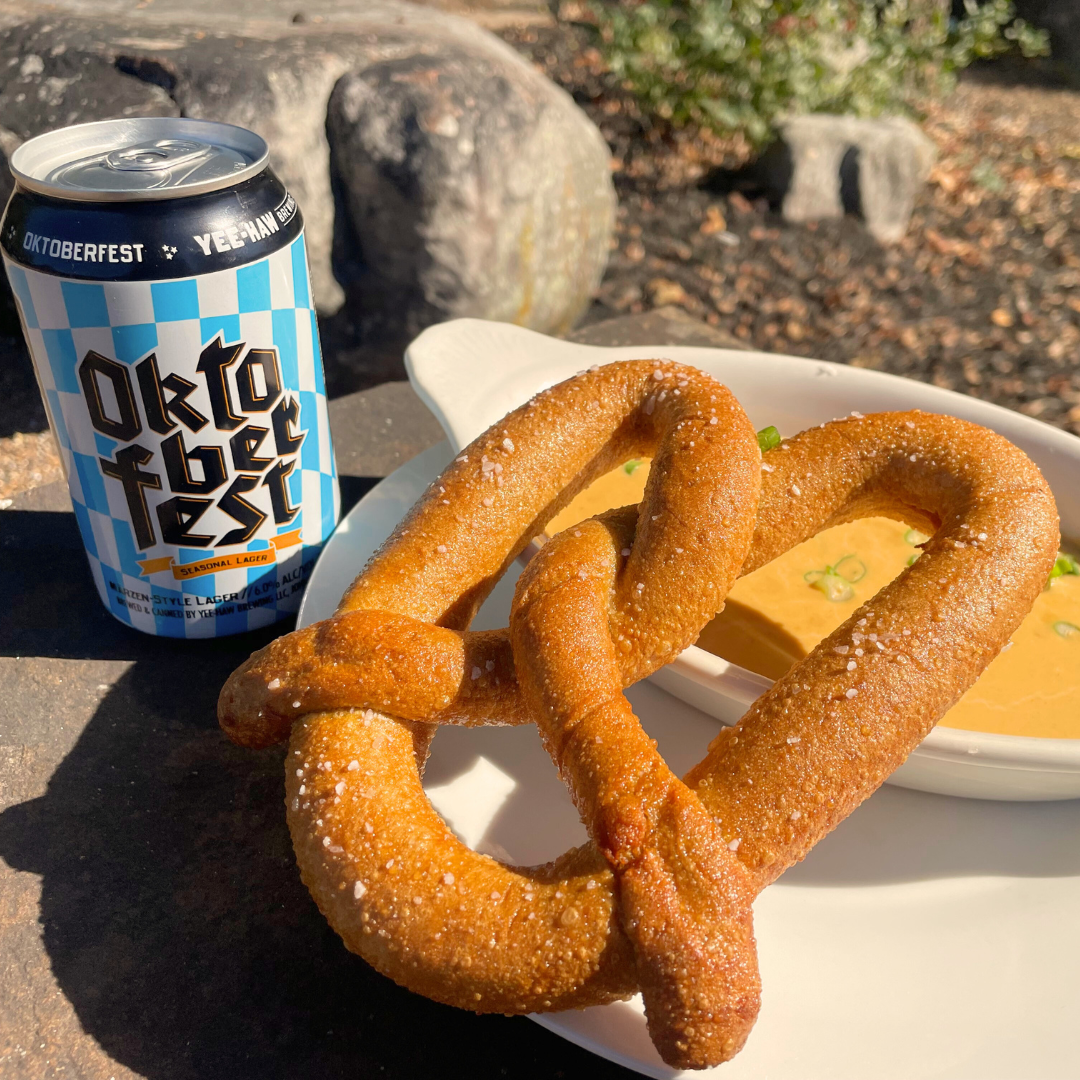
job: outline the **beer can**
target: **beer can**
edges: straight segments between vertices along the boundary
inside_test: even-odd
[[[340,501],[301,216],[295,201],[267,164],[267,145],[258,135],[233,125],[178,118],[134,118],[73,126],[30,139],[10,157],[16,186],[0,226],[0,248],[66,473],[75,513],[100,598],[118,620],[150,634],[189,638],[223,636],[267,625],[295,612],[317,554],[337,522]]]

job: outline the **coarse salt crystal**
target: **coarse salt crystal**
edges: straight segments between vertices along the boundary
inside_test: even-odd
[[[451,872],[445,872],[442,876],[442,880],[444,884],[449,885],[453,885],[455,881],[455,875]]]
[[[471,671],[471,679],[475,681],[479,679],[482,673],[480,667],[474,666]]]
[[[354,759],[348,764],[347,769],[349,771],[357,771],[359,768],[359,761]]]
[[[741,838],[736,838],[730,842],[727,846],[729,850],[734,852],[737,851],[741,843]]]
[[[363,897],[367,891],[366,886],[359,880],[355,882],[353,892],[354,899],[359,899]]]
[[[857,695],[858,691],[854,688],[850,688],[845,692],[845,696],[849,699],[852,699]]]
[[[267,689],[272,690],[277,690],[281,685],[280,679],[275,677],[267,685]]]
[[[345,783],[343,780],[338,782],[335,786],[335,790],[336,794],[340,796],[344,792],[345,788]]]

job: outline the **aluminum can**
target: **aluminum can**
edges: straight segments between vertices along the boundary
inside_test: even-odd
[[[75,513],[100,598],[118,620],[150,634],[188,638],[223,636],[267,625],[295,612],[317,554],[337,522],[340,503],[301,214],[294,200],[267,164],[267,145],[255,133],[231,125],[177,118],[135,118],[68,127],[24,142],[10,158],[16,186],[0,226],[0,247],[66,474]]]

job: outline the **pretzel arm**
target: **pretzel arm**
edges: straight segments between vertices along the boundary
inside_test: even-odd
[[[700,800],[667,767],[622,695],[608,610],[625,551],[633,541],[636,508],[626,508],[563,533],[545,545],[520,578],[511,621],[515,647],[524,692],[534,704],[539,730],[595,842],[614,872],[616,901],[622,925],[633,946],[638,984],[643,994],[650,1035],[665,1061],[678,1067],[700,1068],[729,1059],[742,1047],[759,1010],[760,993],[750,907],[755,891],[752,878],[727,845]],[[730,575],[738,565],[738,548],[732,543]],[[668,607],[669,618],[684,614],[677,606]]]
[[[361,610],[346,612],[280,638],[252,656],[232,677],[221,695],[220,709],[229,720],[228,737],[242,745],[261,748],[285,740],[295,719],[312,712],[344,708],[380,711],[402,719],[440,724],[491,725],[524,724],[532,721],[519,693],[507,630],[464,632],[434,626],[411,617]]]
[[[687,778],[763,888],[879,787],[1004,647],[1045,584],[1059,545],[1058,520],[1053,496],[1037,468],[1020,450],[990,431],[953,418],[914,412],[881,414],[811,429],[767,454],[755,538],[743,572],[756,568],[830,525],[882,512],[934,533],[920,558],[863,606],[761,697],[735,727],[722,730]]]

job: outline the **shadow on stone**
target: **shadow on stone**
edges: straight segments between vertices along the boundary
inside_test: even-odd
[[[43,431],[48,424],[32,362],[23,340],[13,306],[8,306],[11,297],[5,285],[0,290],[0,438],[6,438],[19,431],[26,432]]]
[[[859,181],[859,163],[860,151],[857,146],[851,146],[845,151],[840,163],[839,171],[840,183],[840,197],[844,212],[859,217],[863,217],[862,202]]]
[[[630,1075],[563,1042],[522,1019],[479,1017],[432,1003],[395,986],[346,950],[322,918],[298,877],[284,816],[281,748],[255,753],[227,744],[215,721],[216,692],[229,672],[259,640],[226,639],[198,648],[161,650],[151,662],[140,660],[113,686],[41,797],[14,805],[0,815],[0,854],[13,868],[42,877],[40,923],[54,978],[85,1029],[113,1059],[149,1080],[313,1077],[430,1076],[437,1057],[442,1074],[481,1078],[577,1075],[612,1077]]]
[[[220,640],[179,642],[144,634],[121,623],[107,612],[97,596],[73,513],[10,509],[0,514],[0,594],[10,598],[0,609],[0,655],[103,660],[146,660],[156,663],[176,654],[189,657],[192,664],[200,663],[200,656],[225,651],[240,658],[269,639],[292,628],[292,620],[286,620],[265,631]],[[339,476],[343,517],[378,481],[377,477]]]

